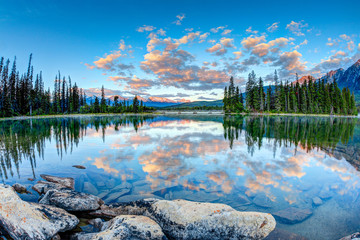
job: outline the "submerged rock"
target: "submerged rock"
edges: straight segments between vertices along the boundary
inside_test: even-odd
[[[12,185],[13,189],[17,192],[21,194],[25,193],[28,194],[32,194],[27,190],[28,189],[24,186],[20,184],[16,183]]]
[[[312,200],[313,205],[318,206],[323,204],[323,201],[318,197],[314,197]]]
[[[110,193],[105,196],[104,201],[108,203],[112,202],[121,197],[129,193],[130,191],[130,189],[124,188],[122,190],[118,189],[117,191],[113,192]]]
[[[266,196],[266,195],[262,193],[257,195],[256,195],[254,199],[253,198],[253,203],[258,206],[266,208],[268,208],[272,207],[272,203],[271,199]]]
[[[283,229],[278,228],[274,228],[276,229],[270,233],[265,239],[266,240],[308,240],[308,239],[304,237],[294,233],[287,231]]]
[[[75,216],[68,213],[62,209],[51,206],[44,205],[22,201],[11,186],[0,184],[0,228],[13,239],[50,239],[57,235],[57,233],[67,231],[75,228],[79,221]]]
[[[156,240],[165,240],[167,239],[159,225],[155,221],[145,216],[125,215],[121,215],[116,217],[108,222],[104,223],[102,227],[101,232],[97,233],[90,233],[86,234],[82,233],[75,234],[71,239],[84,240],[94,239],[103,240],[120,239],[129,240],[133,239]]]
[[[73,165],[72,167],[79,169],[86,169],[86,167],[82,165]]]
[[[59,190],[49,190],[38,203],[52,205],[64,209],[68,211],[91,211],[99,209],[104,202],[99,198],[95,196],[90,194],[77,192],[73,190],[67,189],[63,189]]]
[[[289,207],[289,208],[273,213],[274,217],[283,223],[292,224],[298,223],[303,221],[312,215],[312,211],[309,209],[301,209],[293,207]]]
[[[239,212],[227,205],[222,204],[204,203],[194,202],[183,200],[176,200],[172,201],[152,199],[147,199],[129,203],[115,204],[102,211],[113,214],[122,214],[143,215],[148,216],[157,222],[161,227],[166,235],[171,239],[261,239],[267,236],[275,227],[276,223],[271,214],[252,212]]]
[[[96,187],[90,182],[84,182],[83,187],[83,191],[90,194],[97,195],[98,195],[98,191]]]
[[[65,187],[69,188],[74,189],[74,184],[75,182],[73,178],[67,177],[58,177],[49,175],[41,174],[40,176],[44,179],[49,182],[56,183],[63,185]]]
[[[342,238],[339,240],[359,240],[360,238],[360,232],[359,232],[352,234],[348,236]]]

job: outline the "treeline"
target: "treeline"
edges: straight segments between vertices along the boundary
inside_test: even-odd
[[[112,104],[109,98],[106,101],[105,95],[104,88],[102,85],[101,94],[101,99],[100,99],[96,96],[94,102],[91,98],[90,103],[90,105],[85,104],[84,106],[80,108],[80,113],[128,113],[132,112],[133,113],[150,112],[155,110],[155,108],[145,106],[142,100],[139,101],[137,96],[135,96],[131,103],[130,101],[125,99],[121,100],[119,96],[114,96],[114,100]]]
[[[27,71],[21,74],[17,69],[16,56],[11,64],[9,59],[5,60],[3,56],[0,60],[0,117],[7,117],[23,115],[61,114],[80,113],[108,113],[135,112],[150,111],[154,110],[143,105],[142,101],[138,101],[136,95],[131,104],[129,101],[118,102],[119,97],[115,96],[113,104],[105,98],[104,87],[102,87],[102,95],[100,99],[97,96],[93,102],[91,98],[90,104],[87,103],[87,97],[84,90],[78,87],[76,82],[72,86],[72,81],[70,77],[61,76],[60,72],[55,76],[53,93],[49,88],[45,90],[43,77],[41,71],[34,75],[34,68],[32,65],[32,54],[30,54]]]
[[[266,112],[289,113],[320,114],[356,115],[358,114],[356,106],[354,93],[350,93],[349,88],[344,88],[340,91],[335,78],[330,84],[330,79],[315,80],[311,76],[301,85],[296,74],[296,84],[286,82],[284,85],[282,81],[279,82],[278,76],[276,70],[274,76],[274,85],[266,87],[266,94],[262,78],[257,79],[256,75],[253,70],[248,76],[248,80],[246,84],[245,103],[244,102],[243,95],[239,90],[239,88],[234,86],[233,78],[231,76],[229,87],[225,87],[223,102],[225,112]]]

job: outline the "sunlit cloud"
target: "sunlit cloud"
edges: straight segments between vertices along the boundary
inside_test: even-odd
[[[177,19],[174,23],[177,25],[181,25],[182,22],[185,17],[185,14],[180,14],[176,16]]]
[[[276,22],[274,23],[270,26],[267,28],[268,33],[269,32],[273,32],[277,30],[278,28],[278,26],[279,22]]]
[[[156,29],[156,27],[147,25],[143,25],[142,27],[137,28],[137,31],[140,32],[148,32],[152,31]]]
[[[304,36],[303,30],[308,27],[308,26],[309,25],[302,20],[298,22],[292,21],[288,24],[287,23],[286,29],[287,29],[295,35],[298,36]]]

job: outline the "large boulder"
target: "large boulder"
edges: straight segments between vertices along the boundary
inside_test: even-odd
[[[40,176],[44,179],[49,182],[60,184],[67,188],[75,189],[74,188],[74,186],[75,182],[73,178],[67,177],[58,177],[49,175],[41,174]]]
[[[15,239],[50,239],[57,235],[57,233],[67,231],[75,228],[79,221],[77,217],[68,213],[62,209],[57,208],[52,206],[48,206],[34,203],[28,203],[20,199],[20,198],[16,193],[13,188],[7,185],[0,184],[0,228],[6,234]]]
[[[261,239],[267,236],[275,227],[276,223],[271,214],[252,212],[239,212],[227,205],[221,204],[192,202],[184,200],[176,200],[172,201],[152,199],[147,199],[128,203],[121,203],[112,205],[103,211],[114,215],[125,214],[144,215],[149,217],[156,221],[161,227],[164,233],[171,239]]]
[[[108,222],[104,223],[102,227],[101,232],[97,233],[79,233],[74,235],[71,239],[82,240],[110,240],[114,239],[131,240],[135,239],[152,240],[166,240],[167,238],[162,231],[160,227],[156,222],[149,218],[145,216],[125,215],[121,215],[116,217]]]
[[[81,193],[70,189],[62,189],[58,190],[54,189],[55,190],[48,190],[44,196],[40,199],[39,203],[43,204],[52,205],[72,212],[75,211],[93,211],[99,209],[102,204],[104,203],[101,199],[96,196],[85,193]]]

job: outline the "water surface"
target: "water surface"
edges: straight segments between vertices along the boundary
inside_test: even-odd
[[[173,116],[175,117],[157,116],[75,117],[24,120],[18,121],[0,121],[0,177],[3,182],[9,184],[16,182],[24,184],[30,188],[34,183],[27,178],[40,179],[40,174],[75,177],[76,190],[101,196],[107,203],[136,200],[146,197],[156,197],[166,199],[184,199],[208,202],[225,203],[240,211],[257,211],[273,213],[291,207],[310,209],[313,213],[310,217],[299,223],[287,223],[277,222],[277,228],[311,239],[336,239],[360,230],[360,176],[359,172],[360,160],[360,125],[357,118],[303,117],[273,116],[257,117],[187,116]],[[131,186],[131,191],[119,197],[116,187],[125,182]],[[36,193],[32,195],[21,195],[26,200],[37,201]],[[314,206],[313,197],[321,197],[323,202],[320,206]],[[86,169],[76,169],[72,165],[84,165]]]

